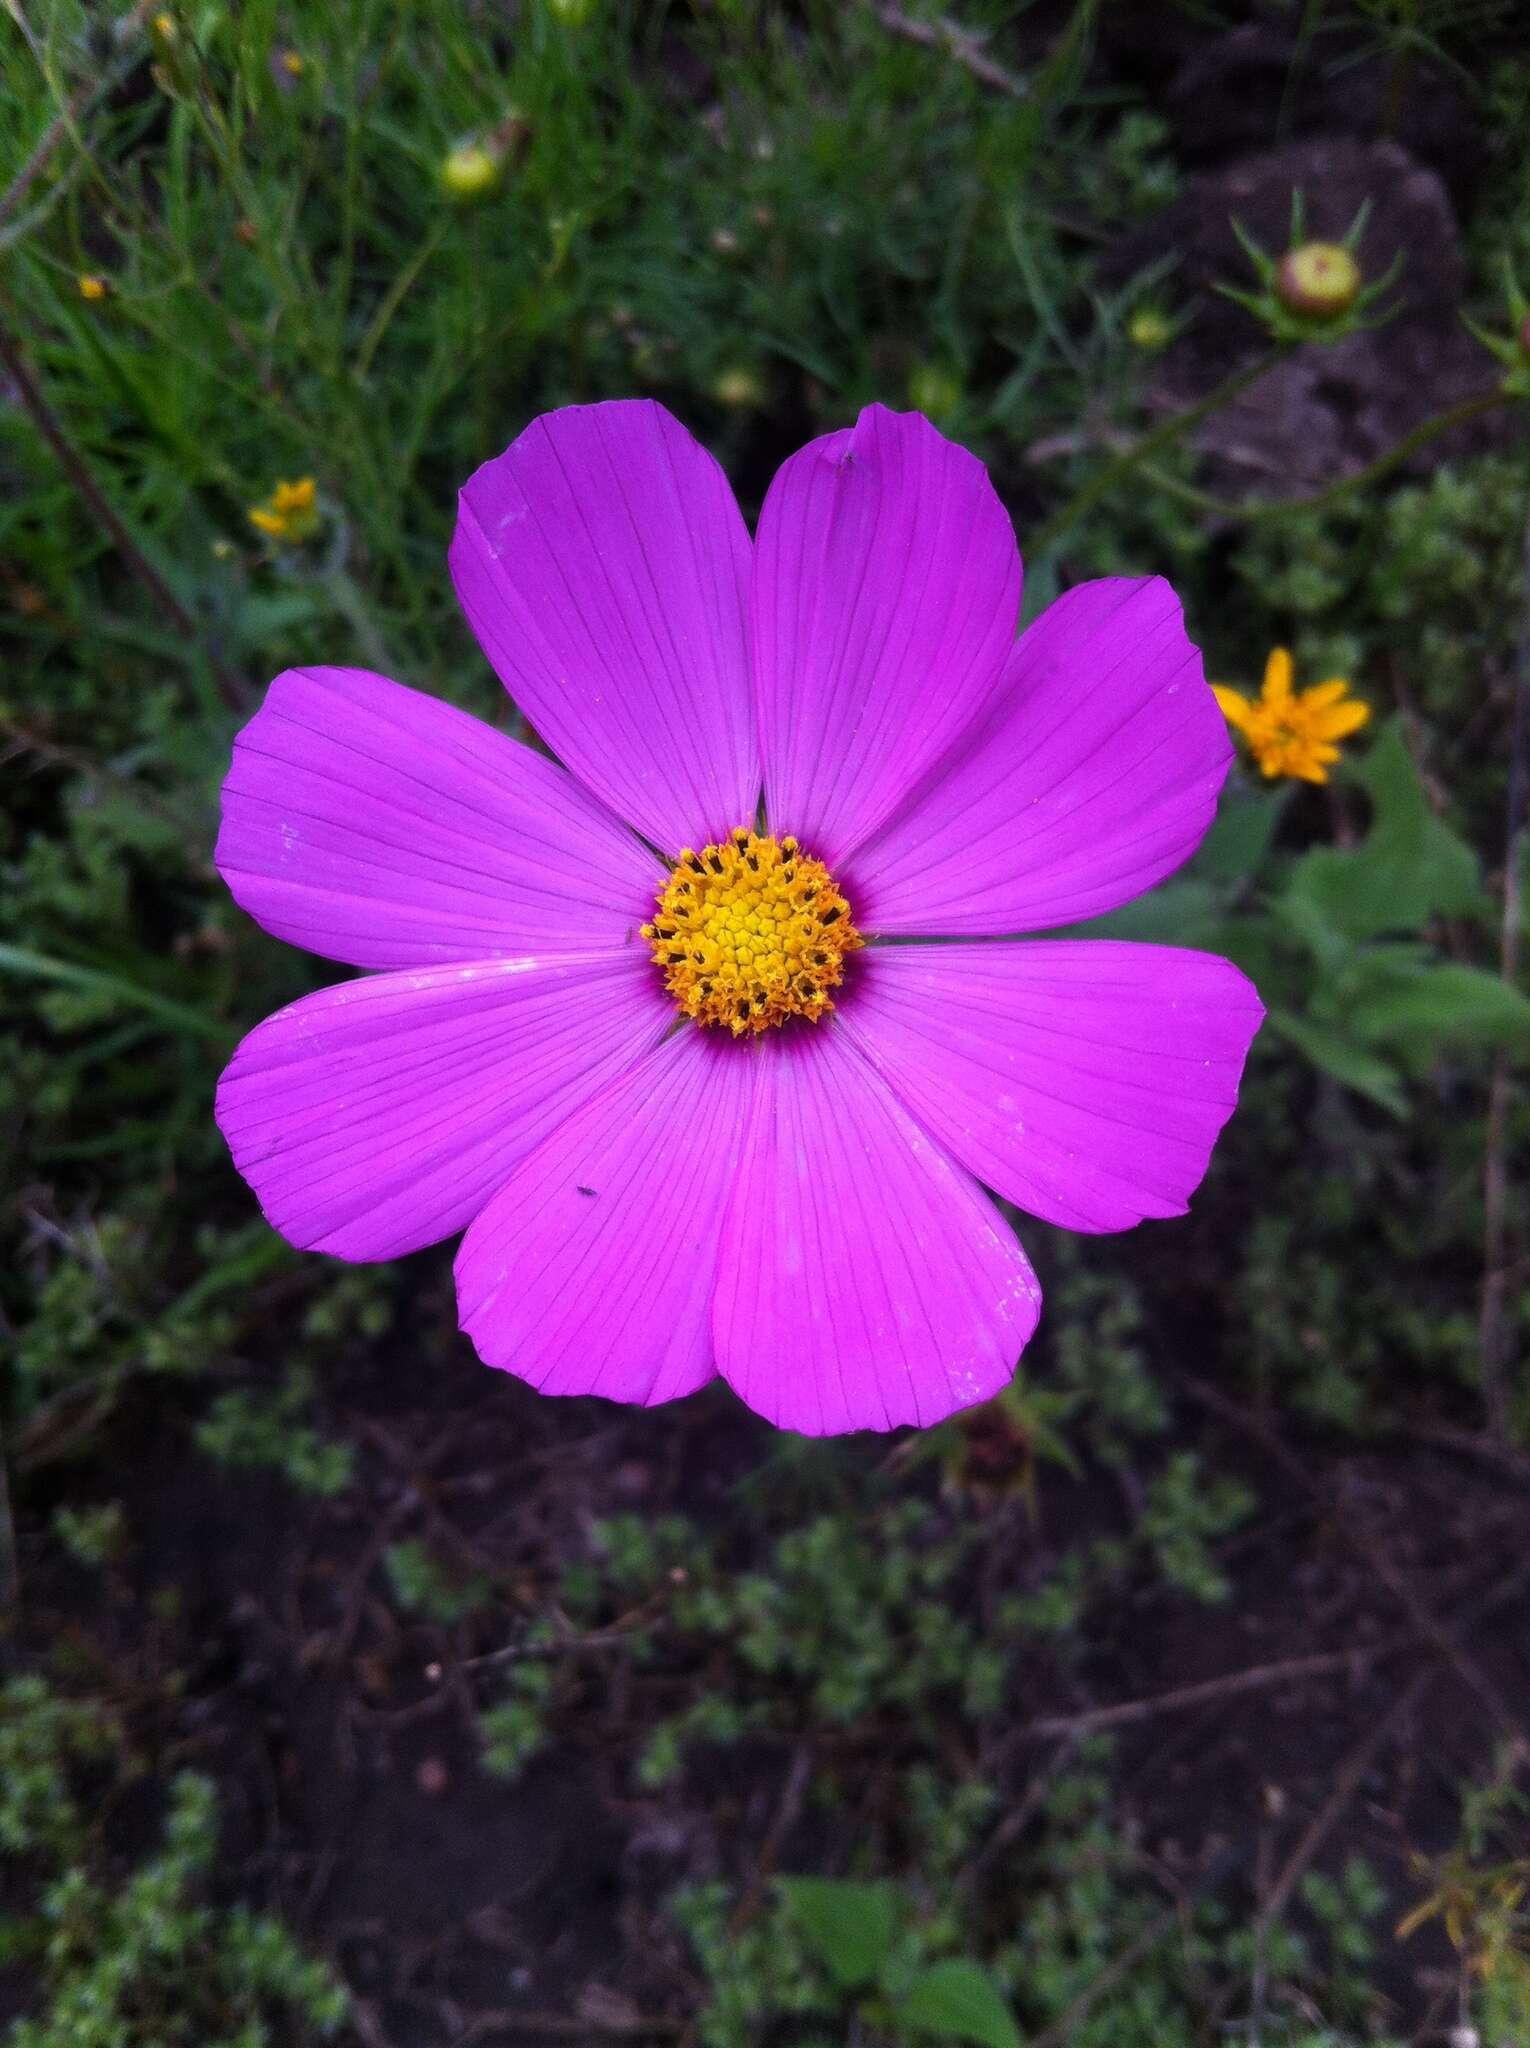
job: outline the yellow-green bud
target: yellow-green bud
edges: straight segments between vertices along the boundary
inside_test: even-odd
[[[1141,307],[1132,313],[1127,326],[1127,336],[1133,346],[1145,352],[1161,350],[1173,337],[1174,329],[1171,321],[1162,311],[1154,307]]]
[[[909,403],[914,410],[933,420],[953,413],[962,401],[962,388],[956,376],[945,367],[935,364],[915,364],[909,374],[907,388]]]
[[[482,142],[475,140],[459,144],[443,160],[440,171],[441,183],[446,194],[459,204],[473,204],[493,190],[500,176],[501,157]]]
[[[721,372],[714,380],[711,389],[714,400],[732,409],[745,410],[759,406],[764,401],[765,393],[762,381],[755,371],[745,366],[735,366]]]
[[[1279,265],[1276,276],[1276,296],[1289,311],[1317,320],[1337,319],[1352,309],[1359,296],[1364,278],[1352,252],[1341,243],[1311,242],[1288,252]]]

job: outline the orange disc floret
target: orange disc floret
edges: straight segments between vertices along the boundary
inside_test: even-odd
[[[850,917],[850,906],[822,862],[805,854],[794,836],[777,839],[740,827],[723,842],[684,852],[659,897],[653,920],[641,928],[680,1012],[701,1024],[727,1027],[735,1037],[763,1031],[797,1015],[816,1020],[834,1007],[830,993],[842,981],[844,956],[864,944]]]

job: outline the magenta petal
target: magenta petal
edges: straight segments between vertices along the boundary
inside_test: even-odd
[[[512,1371],[548,1394],[590,1394],[649,1406],[692,1391],[715,1373],[708,1312],[717,1260],[719,1228],[736,1166],[757,1061],[749,1049],[687,1026],[567,1121],[519,1168],[466,1234],[456,1264],[460,1322],[486,1363]]]
[[[671,854],[754,821],[760,778],[748,687],[745,611],[751,552],[746,529],[724,474],[713,459],[664,408],[642,399],[570,408],[539,417],[501,456],[484,464],[464,488],[450,560],[460,602],[485,652],[517,704],[556,754],[618,814]]]
[[[1195,951],[1102,941],[879,947],[865,954],[860,982],[841,1012],[842,1026],[936,1139],[986,1184],[1017,1205],[1055,1224],[1092,1233],[1126,1228],[1145,1218],[1181,1215],[1206,1169],[1215,1138],[1235,1106],[1244,1057],[1264,1013],[1253,985],[1225,959]]]
[[[1101,914],[1152,887],[1193,853],[1211,821],[1232,754],[1225,725],[1173,591],[1162,579],[1108,579],[1082,584],[1055,601],[1025,632],[1010,659],[1003,692],[983,728],[945,773],[856,857],[853,871],[841,877],[861,929],[890,934],[1000,935],[1059,925]]]
[[[967,1173],[947,1158],[835,1028],[785,1032],[765,1050],[744,1158],[723,1238],[713,1317],[719,1369],[745,1402],[777,1425],[813,1435],[931,1423],[997,1393],[1008,1382],[1039,1315],[1040,1290],[1012,1231]]]
[[[454,707],[364,670],[318,668],[286,671],[273,682],[260,710],[238,736],[225,788],[216,862],[238,903],[270,933],[316,953],[364,967],[389,968],[554,950],[589,951],[620,945],[650,911],[664,872],[650,854],[559,767]]]
[[[322,990],[269,1017],[243,1040],[219,1083],[216,1114],[237,1166],[255,1191],[272,1226],[296,1245],[357,1261],[384,1259],[434,1242],[462,1228],[505,1181],[515,1163],[575,1108],[654,1045],[673,1015],[646,958],[628,954],[482,961],[440,969],[368,977]]]
[[[769,821],[774,833],[793,832],[832,866],[882,824],[989,704],[1012,646],[1021,592],[1021,568],[1012,528],[981,464],[916,414],[899,415],[872,405],[853,427],[809,444],[782,466],[761,511],[751,609],[755,673]]]

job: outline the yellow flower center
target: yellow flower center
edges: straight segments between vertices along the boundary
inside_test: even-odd
[[[834,1007],[829,993],[842,980],[844,956],[864,944],[850,919],[849,906],[823,862],[805,855],[795,837],[764,837],[741,827],[721,844],[685,850],[658,898],[654,919],[641,928],[680,1012],[703,1025],[725,1025],[735,1037],[778,1026],[794,1015],[816,1020]]]

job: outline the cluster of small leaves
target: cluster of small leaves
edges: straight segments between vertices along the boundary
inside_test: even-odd
[[[1205,1897],[1169,1912],[1112,1812],[1109,1745],[1090,1739],[1038,1806],[1035,1825],[1013,1861],[1025,1884],[1025,1905],[998,1941],[942,1870],[909,1883],[876,1878],[787,1877],[757,1916],[743,1913],[720,1884],[685,1888],[670,1903],[698,1958],[708,1993],[696,2026],[706,2048],[744,2048],[784,2020],[793,2021],[793,2039],[833,2041],[862,2036],[912,2045],[933,2038],[1012,2048],[1024,2037],[1061,2028],[1078,2048],[1117,2048],[1125,2041],[1194,2048],[1205,1985],[1222,1981],[1240,1995],[1259,1976],[1268,2038],[1291,2048],[1386,2048],[1377,1996],[1365,1979],[1388,1898],[1372,1869],[1352,1857],[1335,1876],[1309,1871],[1301,1888],[1305,1927],[1275,1923],[1255,1938],[1209,1889]],[[1137,1966],[1124,1976],[1114,1965],[1129,1948]],[[971,1788],[972,1819],[984,1804],[981,1788]]]
[[[272,1392],[240,1388],[218,1395],[196,1427],[197,1446],[222,1463],[236,1468],[280,1470],[297,1490],[324,1498],[338,1494],[351,1482],[355,1452],[351,1444],[326,1437],[308,1420],[314,1392],[313,1373],[300,1365],[292,1365]]]
[[[342,2029],[349,2008],[345,1992],[322,1963],[307,1955],[278,1919],[240,1907],[216,1909],[206,1899],[218,1839],[215,1789],[204,1776],[182,1772],[170,1785],[162,1849],[121,1876],[103,1843],[96,1813],[81,1799],[80,1774],[121,1768],[121,1730],[104,1707],[58,1696],[38,1677],[25,1677],[0,1688],[0,1842],[11,1856],[25,1856],[34,1896],[28,1909],[0,1922],[0,1963],[26,1964],[33,1978],[36,2010],[7,2034],[11,2048],[120,2048],[150,2039],[169,2048],[271,2048],[288,2033],[273,2030],[280,2015],[303,2024],[306,2038],[326,2040]]]
[[[1143,1340],[1145,1311],[1140,1292],[1123,1275],[1100,1272],[1069,1239],[1060,1239],[1053,1250],[1057,1273],[1048,1294],[1055,1375],[1076,1397],[1069,1414],[1074,1434],[1088,1443],[1090,1454],[1114,1465],[1127,1461],[1144,1441],[1164,1432],[1170,1419],[1162,1390],[1152,1373]]]
[[[647,1663],[679,1654],[727,1673],[652,1727],[635,1767],[638,1783],[650,1789],[677,1777],[694,1745],[731,1745],[753,1728],[799,1724],[845,1726],[887,1713],[915,1732],[945,1707],[975,1716],[993,1711],[1002,1691],[1008,1652],[985,1641],[958,1609],[956,1586],[976,1538],[911,1500],[870,1515],[821,1514],[781,1537],[759,1568],[730,1573],[691,1525],[675,1517],[652,1524],[628,1515],[596,1525],[593,1556],[567,1568],[553,1604],[556,1610],[607,1641],[624,1635],[632,1656]],[[509,1696],[488,1707],[479,1722],[492,1768],[506,1776],[522,1768],[547,1730],[546,1704],[558,1681],[552,1673],[578,1664],[580,1638],[536,1623],[508,1675]]]
[[[81,1762],[98,1761],[113,1752],[120,1735],[110,1715],[93,1702],[72,1700],[54,1693],[40,1675],[24,1674],[0,1685],[0,1843],[9,1855],[40,1854],[62,1860],[78,1845],[80,1818],[71,1775]]]
[[[482,1573],[463,1573],[449,1566],[420,1539],[411,1538],[390,1546],[384,1556],[395,1599],[407,1611],[446,1626],[458,1622],[493,1598],[493,1587]]]

